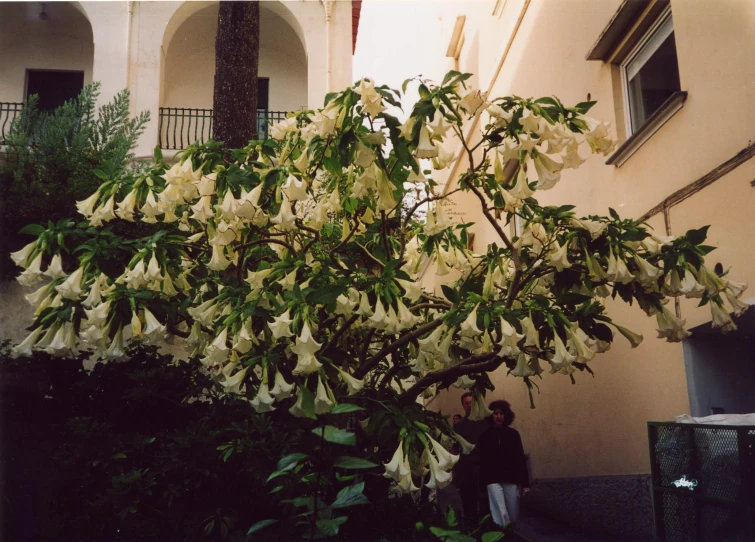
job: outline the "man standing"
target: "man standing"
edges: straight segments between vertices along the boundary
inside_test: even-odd
[[[467,529],[473,528],[477,526],[479,519],[480,488],[479,483],[479,469],[480,457],[479,452],[476,447],[470,454],[462,455],[454,468],[454,481],[459,491],[464,511],[464,522]],[[469,419],[473,402],[473,395],[470,391],[461,396],[461,403],[466,416],[454,424],[454,430],[463,438],[472,444],[476,445],[481,434],[489,428],[489,424],[483,420],[474,421]]]

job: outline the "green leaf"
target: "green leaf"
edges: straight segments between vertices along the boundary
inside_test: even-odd
[[[689,242],[695,245],[699,245],[703,243],[707,236],[707,232],[710,226],[705,226],[695,230],[689,230],[685,235]]]
[[[372,468],[380,466],[367,460],[361,458],[349,456],[340,456],[334,464],[335,467],[347,469],[367,469]]]
[[[307,299],[311,305],[315,305],[320,304],[327,305],[335,301],[337,297],[346,291],[345,287],[336,285],[328,285],[324,287],[314,291],[307,295]]]
[[[364,504],[369,504],[369,500],[363,494],[364,482],[360,482],[360,483],[344,488],[339,492],[331,507],[335,509],[340,508],[344,508]]]
[[[264,528],[276,523],[280,520],[274,519],[266,519],[257,522],[247,531],[247,535],[257,532]]]
[[[482,534],[482,542],[496,542],[504,537],[504,534],[501,532],[496,532],[493,531]]]
[[[161,150],[160,145],[156,145],[153,152],[153,157],[155,162],[159,162],[163,160],[163,155]]]
[[[357,405],[346,403],[340,403],[333,408],[330,413],[335,414],[346,413],[365,410],[364,408]]]
[[[323,519],[317,520],[316,525],[320,534],[324,537],[328,537],[337,535],[339,531],[340,526],[348,520],[348,516],[340,516],[335,518],[329,519]]]
[[[308,454],[302,453],[293,453],[285,456],[280,459],[278,463],[276,469],[283,471],[287,471],[292,469],[299,463],[303,460],[310,457]]]
[[[448,285],[444,284],[441,287],[443,293],[448,300],[456,305],[459,301],[459,295],[458,291]]]
[[[574,108],[578,111],[583,114],[587,113],[597,102],[595,101],[587,101],[585,102],[581,102],[575,105]]]
[[[302,395],[302,409],[307,417],[313,419],[317,419],[314,408],[314,394],[305,386],[301,386],[300,388]]]
[[[609,208],[609,212],[611,216],[614,220],[619,221],[621,220],[619,215],[618,214],[613,208]]]
[[[330,425],[328,425],[323,428],[316,428],[312,430],[313,433],[325,439],[326,441],[342,445],[355,446],[356,442],[355,434],[353,432],[340,429]]]
[[[96,169],[92,171],[97,177],[103,180],[108,180],[108,178],[107,174],[103,171],[99,169]]]
[[[18,233],[21,234],[25,234],[38,236],[46,230],[42,225],[34,224],[29,224],[21,229]]]

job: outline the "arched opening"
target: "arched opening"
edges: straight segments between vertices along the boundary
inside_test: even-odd
[[[4,74],[0,80],[0,103],[22,103],[30,93],[40,94],[40,107],[51,109],[76,96],[83,86],[92,81],[94,50],[92,26],[80,7],[71,2],[0,2],[0,73]],[[4,119],[0,118],[0,127]]]
[[[214,50],[219,4],[186,2],[174,15],[167,27],[163,44],[163,63],[160,108],[160,143],[163,148],[181,148],[196,140],[205,140],[210,137],[215,65]],[[259,98],[258,112],[260,132],[264,133],[268,122],[284,117],[287,112],[307,107],[307,58],[300,30],[281,13],[277,2],[262,2],[260,6]]]

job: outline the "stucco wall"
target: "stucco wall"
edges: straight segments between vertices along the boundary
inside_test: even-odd
[[[167,46],[165,61],[164,96],[162,106],[173,107],[212,108],[215,66],[214,49],[217,28],[218,4],[212,4],[193,15],[180,26]],[[281,17],[266,9],[262,3],[260,14],[260,35],[259,77],[269,77],[269,109],[275,111],[292,111],[307,106],[307,67],[304,49],[294,30]]]
[[[92,28],[87,18],[70,3],[66,2],[45,3],[46,20],[40,20],[41,4],[37,2],[0,2],[0,101],[22,102],[25,98],[26,69],[31,69],[84,71],[84,84],[92,82],[92,74],[94,51]]]
[[[610,206],[625,216],[640,216],[677,190],[700,178],[747,146],[752,137],[751,118],[755,118],[755,66],[750,59],[755,39],[750,27],[755,18],[755,4],[738,0],[725,0],[713,6],[703,1],[672,1],[682,89],[690,93],[684,107],[620,168],[605,165],[605,158],[593,157],[577,171],[565,171],[559,186],[538,196],[542,203],[576,203],[578,214],[606,214]],[[624,307],[609,301],[608,308],[619,323],[644,334],[645,342],[633,351],[620,335],[609,353],[598,356],[590,363],[597,376],[576,373],[576,386],[560,375],[543,375],[534,394],[536,409],[530,410],[528,394],[521,381],[500,370],[492,377],[497,389],[493,396],[510,400],[517,415],[515,425],[520,431],[536,478],[556,478],[649,472],[646,426],[647,420],[667,420],[690,410],[682,346],[656,339],[655,318],[648,318],[636,307]],[[585,56],[622,0],[507,0],[501,13],[494,13],[495,1],[471,3],[444,3],[426,17],[428,32],[416,37],[408,32],[394,50],[387,41],[381,58],[396,58],[394,66],[412,75],[408,68],[424,63],[417,55],[402,61],[400,51],[434,51],[426,61],[434,77],[444,61],[450,37],[449,27],[457,15],[466,15],[464,42],[459,58],[460,71],[477,70],[476,84],[493,97],[505,95],[536,96],[556,95],[569,105],[590,97],[599,101],[589,115],[610,121],[614,135],[623,113],[621,90],[614,87],[615,68],[600,61],[585,61]],[[755,177],[755,160],[751,160],[670,210],[670,224],[673,235],[711,223],[709,242],[721,247],[710,256],[711,265],[719,261],[733,268],[734,279],[755,282],[755,221],[750,219],[755,209],[755,190],[749,184]],[[710,312],[684,300],[681,313],[689,328],[710,321]],[[459,390],[453,389],[431,403],[447,414],[460,412]],[[479,220],[472,197],[456,195],[454,210],[462,219]],[[478,251],[496,238],[492,226],[477,224],[475,246]],[[665,235],[664,217],[655,214],[648,223]],[[423,281],[441,291],[431,266]],[[356,59],[371,46],[365,41],[358,42]],[[445,21],[446,33],[436,31],[440,17]],[[369,69],[358,62],[356,69],[365,73]],[[463,158],[456,172],[467,166]],[[384,12],[392,3],[380,3]]]

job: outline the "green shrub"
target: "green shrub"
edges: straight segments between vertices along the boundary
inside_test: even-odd
[[[2,218],[0,234],[0,279],[8,279],[15,273],[15,267],[7,255],[29,241],[17,233],[27,224],[51,221],[55,222],[75,212],[74,202],[90,196],[99,186],[104,178],[114,178],[134,167],[130,162],[134,157],[133,150],[149,119],[149,112],[144,112],[131,119],[129,112],[129,93],[126,89],[118,93],[111,102],[95,110],[101,84],[93,83],[85,87],[76,99],[67,102],[50,113],[39,110],[37,96],[32,95],[10,128],[4,153],[0,157],[0,214]]]
[[[6,505],[6,539],[105,540],[180,540],[236,536],[258,520],[275,515],[264,482],[294,437],[273,432],[270,418],[256,414],[247,401],[222,399],[212,393],[210,378],[197,371],[198,360],[174,362],[170,356],[159,355],[154,347],[133,349],[127,362],[97,364],[89,374],[81,369],[82,358],[62,359],[38,352],[33,358],[10,359],[7,344],[0,352],[5,418],[4,455],[7,467],[6,493],[17,497]],[[12,383],[34,383],[33,389]]]

